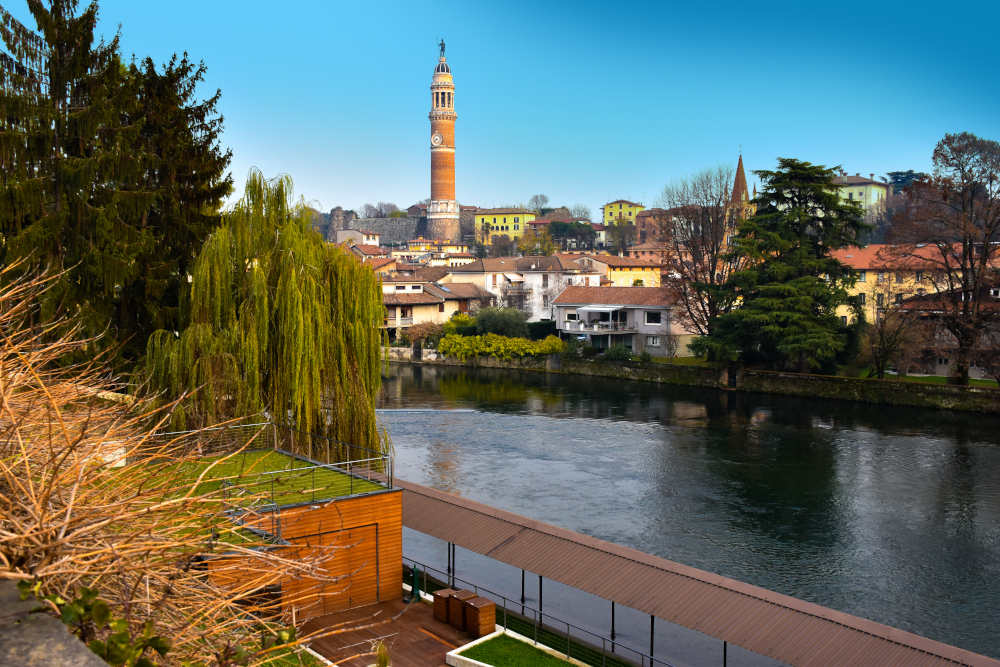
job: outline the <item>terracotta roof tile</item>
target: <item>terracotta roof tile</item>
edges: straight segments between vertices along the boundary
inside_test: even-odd
[[[675,301],[669,291],[663,288],[645,287],[598,287],[568,286],[555,298],[554,303],[564,305],[584,305],[597,304],[610,305],[671,307]]]
[[[416,305],[441,303],[445,299],[425,291],[417,293],[415,292],[401,292],[392,292],[383,294],[383,301],[384,305]]]

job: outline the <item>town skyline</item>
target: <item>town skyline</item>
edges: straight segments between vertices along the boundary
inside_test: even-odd
[[[748,170],[774,168],[778,157],[793,157],[877,178],[891,170],[929,171],[934,143],[946,132],[970,131],[985,137],[1000,135],[997,87],[987,80],[973,95],[949,95],[946,81],[968,63],[985,62],[989,40],[977,36],[997,13],[996,7],[979,2],[980,20],[963,27],[963,38],[955,37],[958,19],[930,12],[931,7],[890,5],[883,12],[889,24],[876,33],[811,10],[784,11],[778,4],[749,13],[730,2],[707,13],[690,7],[668,9],[638,3],[605,14],[597,4],[528,6],[521,3],[489,4],[433,13],[395,3],[374,7],[301,3],[288,12],[272,14],[264,3],[249,3],[234,17],[231,6],[178,5],[205,15],[206,21],[184,22],[184,10],[161,16],[145,6],[115,0],[102,3],[98,32],[110,37],[121,22],[123,51],[164,61],[181,45],[209,67],[202,95],[222,88],[220,109],[227,121],[222,143],[234,150],[235,199],[250,168],[258,166],[267,177],[287,172],[295,178],[296,192],[326,211],[337,205],[352,210],[366,202],[391,201],[403,208],[430,196],[427,159],[429,79],[437,57],[437,40],[445,38],[457,88],[456,193],[461,204],[493,208],[545,193],[553,205],[587,204],[596,218],[600,205],[621,198],[653,206],[663,184],[708,166],[735,165],[741,150]],[[794,56],[761,53],[759,34],[786,35],[779,48]],[[34,26],[25,6],[11,6],[13,15]],[[485,25],[500,39],[493,41],[482,35]],[[795,82],[790,91],[781,78]]]

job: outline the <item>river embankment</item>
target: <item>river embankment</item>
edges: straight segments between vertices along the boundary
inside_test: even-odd
[[[738,391],[841,400],[872,404],[956,410],[1000,415],[1000,389],[929,384],[892,380],[883,380],[739,369],[732,378],[728,370],[706,365],[702,366],[631,362],[613,362],[555,355],[540,357],[525,357],[506,360],[488,357],[462,359],[444,356],[434,350],[423,350],[415,362],[411,348],[389,348],[389,362],[488,368],[502,368],[573,374]]]

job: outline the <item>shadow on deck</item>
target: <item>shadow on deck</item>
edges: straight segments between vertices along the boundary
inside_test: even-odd
[[[393,617],[406,607],[405,612],[395,621],[360,630],[355,630],[315,640],[311,644],[311,649],[341,667],[363,667],[374,663],[374,656],[347,658],[370,652],[374,643],[382,639],[387,647],[394,667],[444,667],[446,653],[473,640],[469,635],[433,618],[433,606],[422,602],[409,605],[398,599],[319,617],[308,621],[303,629],[307,634],[347,622],[352,627],[374,623]]]

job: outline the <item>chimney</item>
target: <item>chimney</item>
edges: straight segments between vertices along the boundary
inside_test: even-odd
[[[870,180],[874,180],[874,173],[870,173]]]
[[[859,177],[860,175],[859,171],[857,174],[856,172],[856,177]]]

